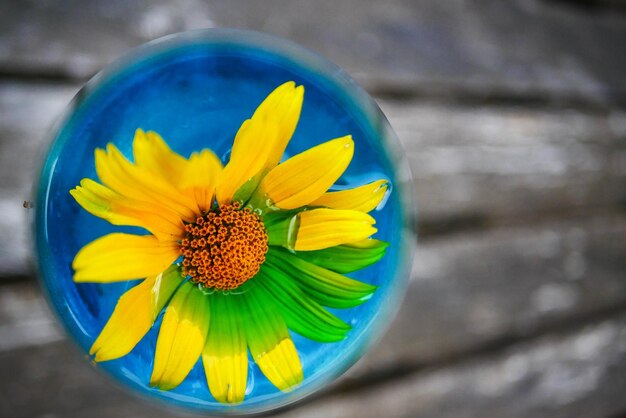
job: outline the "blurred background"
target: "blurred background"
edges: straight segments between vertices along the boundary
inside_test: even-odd
[[[382,340],[337,384],[276,415],[283,417],[626,417],[626,83],[626,0],[388,0],[319,0],[211,1],[189,0],[0,0],[0,417],[162,417],[178,415],[135,398],[93,370],[55,322],[42,297],[32,270],[28,214],[21,204],[27,200],[46,132],[85,80],[135,45],[167,34],[195,28],[220,27],[250,28],[289,38],[322,54],[344,68],[375,97],[402,141],[412,167],[419,206],[419,243],[410,284],[401,311]]]

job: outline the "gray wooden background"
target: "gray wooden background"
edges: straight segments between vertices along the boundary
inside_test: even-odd
[[[32,274],[28,214],[21,203],[28,198],[37,159],[46,131],[85,79],[131,47],[160,36],[187,29],[225,26],[255,29],[289,38],[321,53],[343,67],[376,97],[406,148],[412,166],[420,211],[420,239],[410,285],[402,309],[383,340],[338,383],[278,415],[284,417],[626,417],[626,3],[619,0],[437,0],[294,0],[246,1],[150,0],[0,0],[0,417],[162,417],[179,415],[132,397],[93,370],[51,317]]]

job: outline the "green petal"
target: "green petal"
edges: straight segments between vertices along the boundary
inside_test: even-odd
[[[202,356],[207,381],[211,393],[217,401],[231,404],[243,402],[246,388],[248,367],[247,345],[240,317],[241,304],[244,300],[238,295],[224,295],[217,293],[210,296],[211,314],[211,324]]]
[[[157,340],[155,353],[154,366],[150,382],[150,386],[155,386],[163,390],[170,390],[176,387],[184,380],[199,358],[204,347],[209,326],[210,313],[209,298],[189,282],[184,282],[172,299],[165,312]]]
[[[297,256],[306,261],[339,273],[347,273],[359,270],[378,262],[385,254],[386,248],[390,245],[386,242],[374,239],[368,239],[357,243],[351,244],[346,244],[315,251],[303,251],[297,252]]]
[[[288,390],[299,384],[303,378],[302,366],[285,322],[277,308],[271,295],[255,283],[247,287],[247,291],[242,295],[245,300],[248,316],[244,323],[246,337],[251,354],[259,368],[272,384],[282,391]]]
[[[298,210],[292,210],[288,211],[276,211],[265,214],[263,218],[264,226],[268,235],[268,240],[270,245],[279,246],[292,249],[295,247],[299,225],[299,217],[297,216],[300,211]]]
[[[258,283],[266,289],[276,302],[277,307],[284,318],[288,328],[305,337],[320,342],[336,342],[344,339],[351,326],[329,312],[303,292],[298,285],[285,276],[283,272],[265,264],[255,278]]]
[[[355,280],[303,260],[281,248],[271,247],[266,256],[266,264],[282,271],[290,278],[298,283],[304,292],[314,300],[322,305],[334,308],[347,308],[357,306],[369,299],[377,287],[372,285]]]

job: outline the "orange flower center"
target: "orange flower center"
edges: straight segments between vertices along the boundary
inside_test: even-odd
[[[185,224],[186,236],[181,240],[182,268],[182,273],[184,277],[190,276],[191,280],[206,287],[224,290],[237,288],[251,278],[258,272],[268,250],[268,238],[260,218],[248,208],[240,209],[239,203],[234,203],[230,205],[225,205],[214,211],[205,214],[197,218],[195,223]]]

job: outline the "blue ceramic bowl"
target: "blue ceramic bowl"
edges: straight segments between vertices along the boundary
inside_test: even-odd
[[[172,391],[161,391],[148,385],[153,363],[155,343],[161,318],[129,355],[96,365],[130,388],[152,399],[214,413],[249,413],[263,411],[285,405],[329,384],[349,368],[383,332],[397,310],[407,284],[413,253],[414,237],[411,226],[415,208],[408,163],[386,119],[373,100],[340,69],[323,58],[288,41],[255,32],[213,29],[168,36],[136,49],[99,73],[80,90],[51,134],[51,142],[36,188],[35,204],[36,208],[35,231],[39,273],[48,299],[66,330],[80,347],[87,351],[108,319],[120,295],[137,282],[107,284],[73,283],[71,262],[79,249],[96,238],[114,231],[136,232],[134,228],[113,226],[81,209],[68,193],[83,177],[95,178],[94,149],[112,142],[130,159],[134,130],[139,127],[159,132],[174,150],[185,156],[203,148],[209,148],[226,160],[236,131],[268,93],[285,81],[292,80],[306,88],[300,121],[284,157],[290,156],[335,137],[351,134],[355,141],[354,159],[339,183],[350,187],[385,177],[392,187],[386,202],[373,212],[379,231],[375,237],[391,243],[384,258],[374,265],[349,275],[359,280],[380,286],[371,299],[359,307],[332,311],[354,327],[347,339],[338,343],[315,343],[296,334],[292,335],[303,365],[305,381],[292,392],[282,393],[274,388],[251,360],[245,401],[235,407],[217,403],[209,392],[200,360],[181,385]]]

